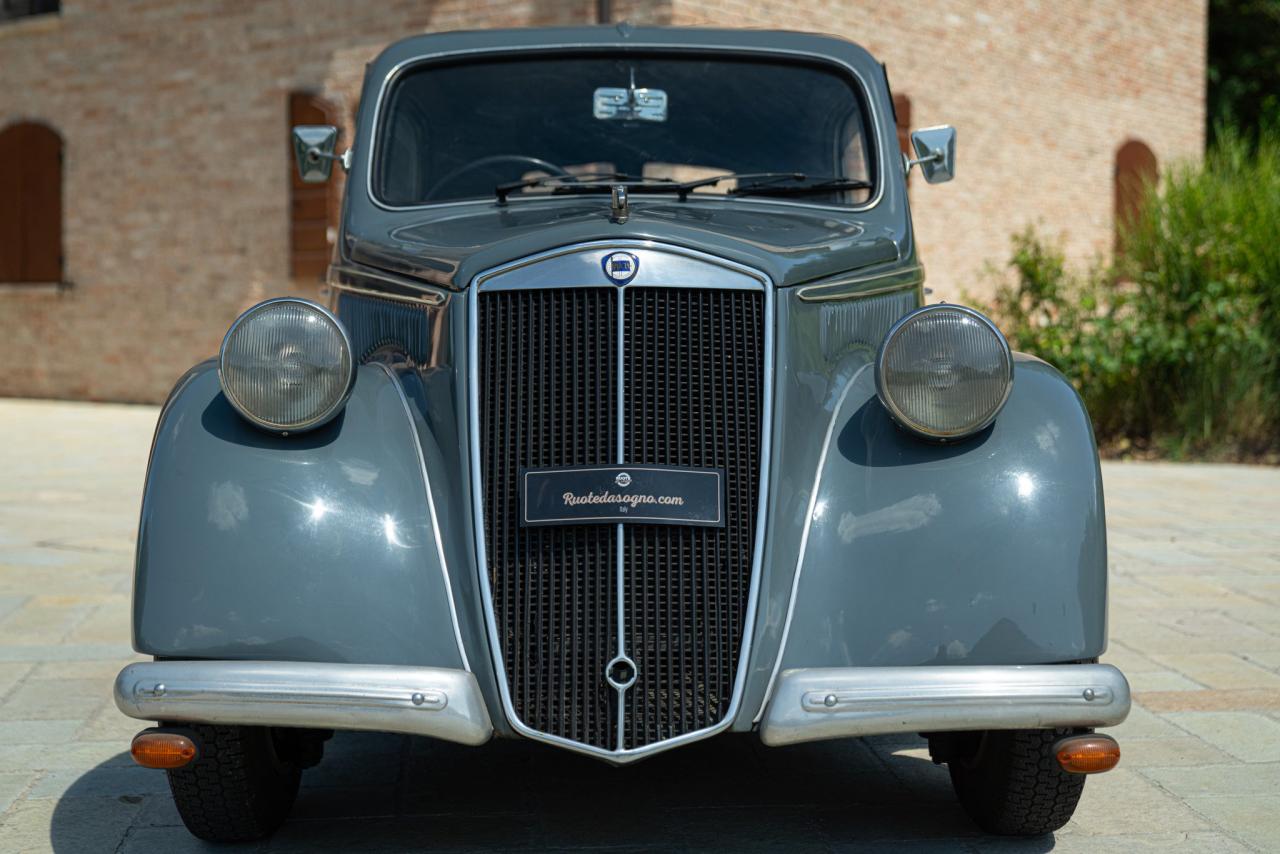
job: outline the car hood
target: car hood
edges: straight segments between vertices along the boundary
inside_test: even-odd
[[[391,212],[358,226],[349,223],[343,237],[343,255],[347,260],[461,290],[480,272],[543,251],[579,243],[604,240],[649,240],[702,250],[759,269],[781,288],[903,258],[905,236],[850,212],[756,199],[633,199],[626,223],[612,222],[609,195],[515,200],[503,207],[491,202],[449,205],[409,212]]]

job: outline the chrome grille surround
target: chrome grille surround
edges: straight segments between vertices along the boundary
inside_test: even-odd
[[[468,294],[469,315],[468,369],[473,508],[477,561],[488,632],[505,716],[514,730],[524,736],[621,764],[721,732],[731,726],[738,714],[751,652],[751,641],[759,590],[767,505],[772,415],[774,339],[774,290],[768,278],[756,270],[698,251],[646,241],[603,241],[570,246],[526,258],[477,275]],[[502,290],[561,289],[600,286],[616,291],[619,320],[616,333],[618,342],[617,446],[619,461],[626,445],[623,384],[625,291],[638,288],[704,288],[718,291],[753,290],[762,294],[762,340],[757,497],[748,592],[742,623],[743,628],[727,707],[713,725],[637,746],[628,747],[624,722],[627,715],[626,687],[617,686],[617,741],[615,747],[588,744],[529,726],[517,712],[509,682],[486,549],[484,476],[482,465],[480,334],[481,294]],[[614,538],[617,549],[616,570],[617,641],[614,653],[623,658],[627,653],[625,552],[621,524]],[[638,277],[622,286],[612,284],[601,274],[601,261],[609,252],[625,249],[641,259]]]

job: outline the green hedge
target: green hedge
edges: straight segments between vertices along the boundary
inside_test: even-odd
[[[1014,347],[1037,355],[1064,371],[1085,398],[1101,444],[1114,448],[1143,447],[1172,457],[1255,458],[1280,451],[1280,131],[1263,132],[1255,144],[1222,128],[1204,163],[1173,168],[1148,190],[1142,212],[1122,237],[1123,252],[1115,263],[1077,271],[1067,266],[1060,245],[1030,229],[1013,237],[1012,277],[1003,276],[992,309]]]

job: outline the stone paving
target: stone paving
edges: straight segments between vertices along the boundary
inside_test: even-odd
[[[920,739],[909,737],[813,744],[769,751],[747,736],[718,738],[623,770],[525,742],[499,742],[479,750],[396,736],[339,734],[320,767],[308,771],[292,819],[270,842],[246,850],[627,850],[982,851],[1280,851],[1280,469],[1151,464],[1105,465],[1112,563],[1111,647],[1104,659],[1119,665],[1132,681],[1136,703],[1130,720],[1114,731],[1125,753],[1119,770],[1090,780],[1074,820],[1056,836],[1027,841],[984,839],[955,805],[944,769],[932,766]],[[121,715],[110,701],[111,680],[123,663],[137,658],[128,647],[130,576],[139,495],[156,408],[0,400],[0,851],[205,851],[180,825],[162,773],[135,767],[125,751],[139,725]]]

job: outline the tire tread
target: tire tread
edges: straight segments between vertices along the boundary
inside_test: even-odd
[[[1076,808],[1084,786],[1085,776],[1063,771],[1052,749],[1054,744],[1072,730],[1042,730],[994,731],[986,734],[976,762],[949,762],[953,786],[966,812],[986,831],[1000,835],[1035,836],[1058,830],[1070,820]]]
[[[167,771],[170,788],[180,816],[190,832],[201,839],[218,842],[240,842],[260,839],[273,833],[286,818],[296,796],[301,774],[296,767],[280,767],[274,756],[269,730],[250,727],[189,724],[183,726],[199,736],[199,756],[189,766]]]

